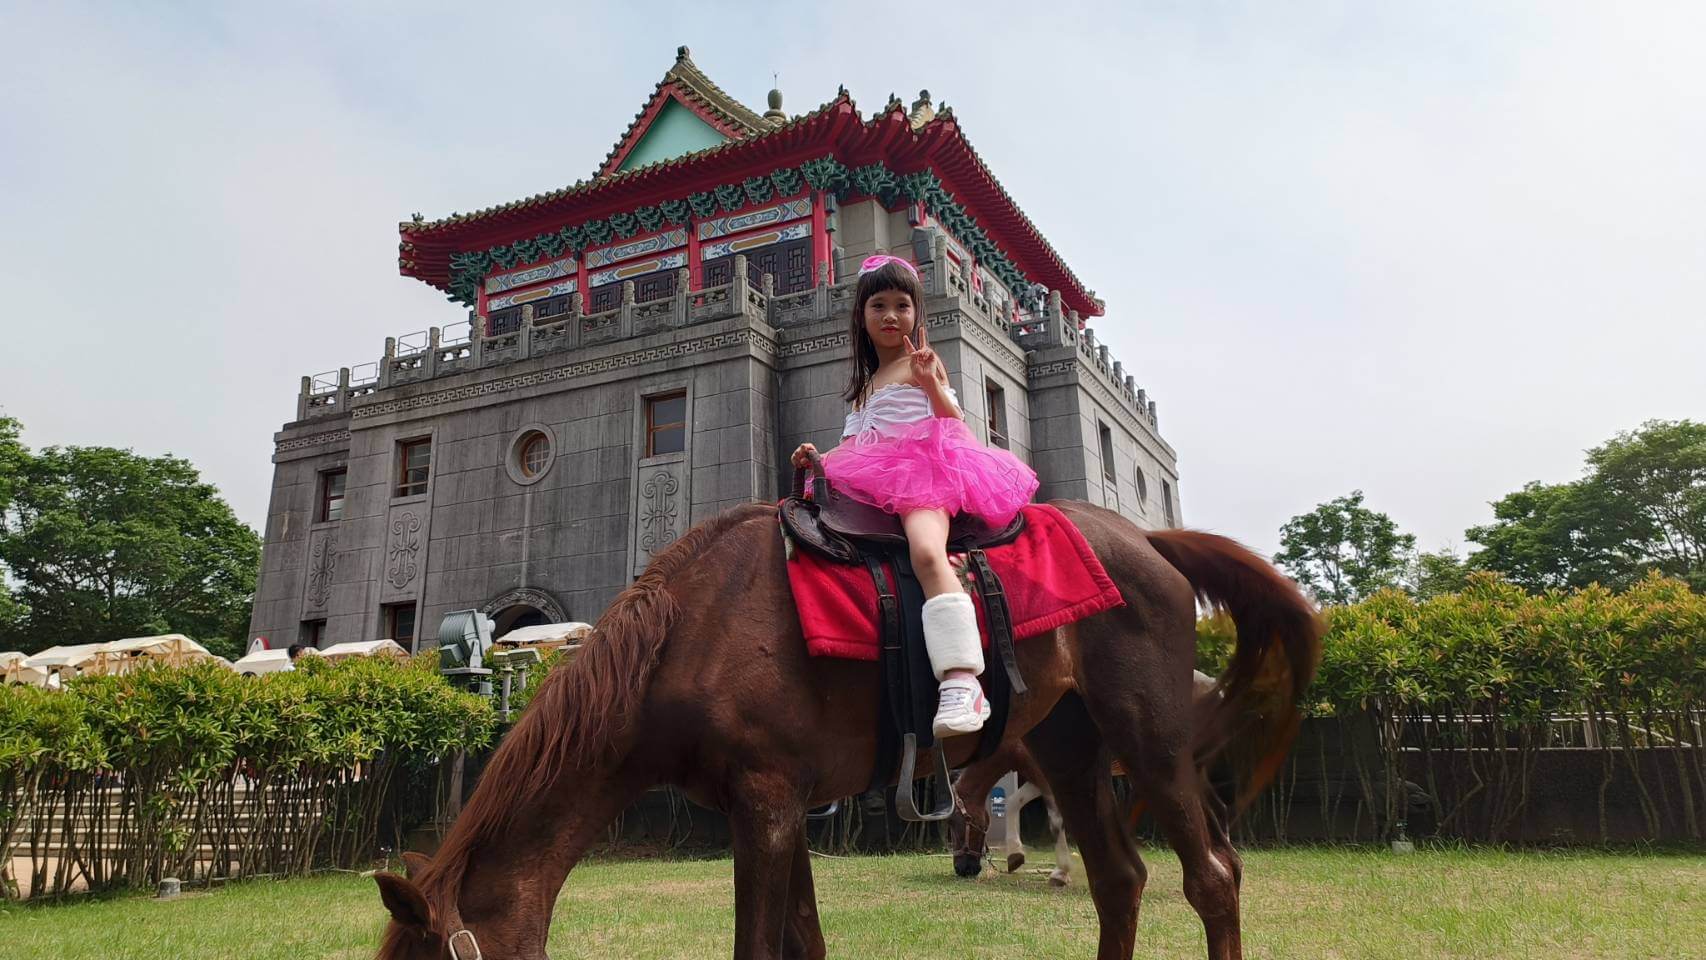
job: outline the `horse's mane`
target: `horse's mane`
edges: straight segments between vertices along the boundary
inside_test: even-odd
[[[622,592],[596,623],[572,662],[551,672],[514,728],[504,738],[480,778],[480,784],[431,862],[415,882],[435,907],[456,895],[470,856],[478,847],[504,830],[521,807],[551,788],[566,769],[586,769],[617,758],[630,720],[640,705],[663,651],[664,641],[679,612],[667,583],[732,527],[764,514],[774,515],[774,505],[750,504],[732,508],[697,526],[655,558],[635,582]]]

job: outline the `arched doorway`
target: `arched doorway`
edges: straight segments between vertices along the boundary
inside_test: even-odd
[[[494,621],[493,637],[498,638],[515,629],[528,626],[565,622],[567,618],[566,612],[560,603],[549,593],[539,588],[519,588],[496,596],[482,606],[482,611]]]
[[[517,604],[499,611],[494,617],[494,637],[500,637],[515,629],[556,622],[544,612],[533,606],[524,604]]]

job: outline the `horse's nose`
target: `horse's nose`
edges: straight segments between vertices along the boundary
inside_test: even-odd
[[[979,856],[972,854],[957,854],[954,858],[954,866],[956,875],[963,878],[974,878],[982,872],[982,860]]]

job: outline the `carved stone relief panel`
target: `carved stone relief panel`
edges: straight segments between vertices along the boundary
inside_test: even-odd
[[[315,531],[311,534],[308,552],[307,572],[304,585],[303,619],[315,619],[309,614],[324,613],[330,600],[337,562],[337,532],[335,528]]]
[[[384,601],[418,597],[426,569],[429,511],[424,501],[391,506],[388,514],[384,534],[384,546],[380,576],[380,592]]]
[[[643,571],[653,555],[666,549],[686,532],[690,524],[690,514],[687,476],[689,467],[684,459],[638,466],[636,476],[636,502],[633,517],[635,576]]]

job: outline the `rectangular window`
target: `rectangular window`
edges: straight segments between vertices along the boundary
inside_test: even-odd
[[[762,285],[762,276],[766,273],[772,274],[776,294],[800,292],[811,288],[811,249],[812,239],[808,237],[796,241],[772,244],[757,248],[747,248],[743,252],[747,258],[749,283],[756,287]],[[730,254],[705,261],[703,267],[703,286],[718,286],[728,283],[732,277],[734,256]]]
[[[317,522],[323,522],[341,520],[344,502],[347,470],[339,469],[320,474],[320,489],[319,506],[317,512]]]
[[[300,628],[298,642],[318,649],[322,647],[327,623],[325,619],[303,621]]]
[[[989,445],[1005,449],[1009,448],[1007,433],[1004,393],[1003,389],[993,381],[986,381],[986,404]]]
[[[431,443],[428,437],[400,442],[397,459],[399,470],[394,496],[401,497],[422,494],[426,492],[430,466]]]
[[[559,295],[541,300],[535,304],[534,319],[536,325],[567,315],[570,309],[571,295]]]
[[[635,304],[644,303],[673,296],[679,275],[678,269],[668,269],[645,274],[630,278],[635,283]],[[592,289],[586,308],[589,313],[599,313],[615,309],[621,306],[622,282],[612,282]]]
[[[387,605],[383,608],[383,616],[386,638],[391,639],[410,652],[415,651],[416,613],[416,606],[413,602]]]
[[[488,336],[496,337],[511,334],[519,330],[521,319],[521,308],[517,306],[492,311],[487,320],[487,330]]]
[[[1098,421],[1103,476],[1110,481],[1116,481],[1116,474],[1113,443],[1110,427]]]
[[[685,391],[646,399],[647,423],[646,456],[682,452],[685,447]]]
[[[1175,514],[1172,489],[1169,481],[1163,481],[1163,504],[1165,521],[1168,527],[1173,527],[1177,525]]]

